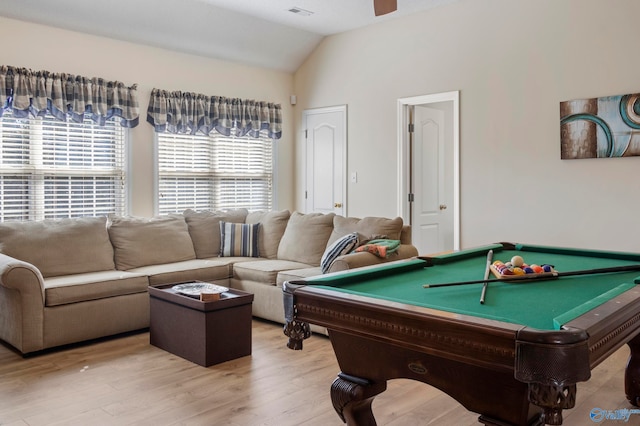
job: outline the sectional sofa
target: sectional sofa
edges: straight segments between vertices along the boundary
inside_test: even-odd
[[[202,280],[254,293],[253,316],[284,323],[281,285],[285,281],[412,257],[418,254],[411,242],[410,229],[399,218],[391,219],[372,217],[360,219],[328,214],[305,214],[287,211],[255,212],[240,209],[231,211],[186,211],[182,214],[148,218],[126,217],[100,217],[0,223],[0,339],[25,354],[59,346],[149,327],[149,305],[148,286]],[[373,238],[380,238],[401,242],[391,253],[383,256],[373,251],[352,252],[355,247]]]

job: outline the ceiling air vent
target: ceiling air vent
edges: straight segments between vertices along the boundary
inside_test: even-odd
[[[313,14],[314,12],[300,8],[301,7],[293,7],[289,9],[288,10],[288,11],[299,15],[302,16],[309,16]]]

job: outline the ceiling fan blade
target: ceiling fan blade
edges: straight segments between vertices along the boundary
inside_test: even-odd
[[[387,14],[393,12],[397,10],[397,0],[374,0],[374,6],[375,16],[379,16]]]

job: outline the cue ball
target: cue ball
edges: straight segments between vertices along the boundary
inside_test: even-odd
[[[512,257],[511,262],[512,263],[514,267],[519,267],[523,265],[524,261],[522,257],[517,255]]]

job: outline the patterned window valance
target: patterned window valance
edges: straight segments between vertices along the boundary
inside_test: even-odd
[[[121,118],[120,123],[123,127],[136,127],[139,120],[139,109],[136,86],[127,87],[121,82],[106,81],[100,78],[89,78],[61,73],[53,73],[46,71],[35,71],[7,66],[0,66],[0,118],[5,110],[12,110],[14,116],[21,118],[43,116],[49,113],[59,120],[65,121],[69,118],[75,122],[81,122],[86,116],[102,126],[106,120],[115,116]]]
[[[153,88],[150,98],[147,114],[147,120],[154,128],[156,132],[181,133],[195,134],[200,133],[207,135],[214,130],[229,137],[232,131],[238,136],[250,136],[258,139],[261,130],[267,130],[269,138],[278,139],[282,137],[282,117],[280,105],[266,102],[204,95],[180,91],[170,92]]]

